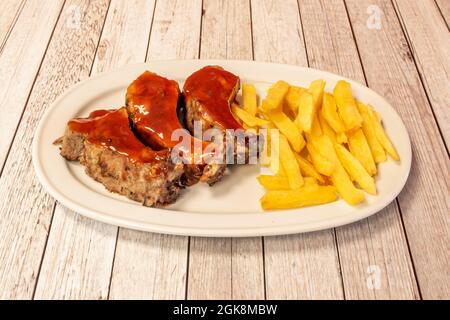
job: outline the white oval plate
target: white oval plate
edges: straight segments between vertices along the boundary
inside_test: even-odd
[[[110,193],[103,186],[86,175],[81,164],[67,161],[60,156],[58,148],[51,143],[63,134],[67,121],[72,118],[87,115],[92,110],[100,108],[115,108],[124,105],[126,86],[146,69],[178,81],[181,87],[185,78],[204,65],[219,65],[239,76],[242,82],[251,82],[256,86],[259,97],[264,96],[269,85],[282,78],[292,84],[306,86],[313,80],[321,78],[327,82],[326,90],[331,91],[337,81],[344,78],[337,75],[317,70],[287,65],[245,61],[215,60],[181,60],[176,61],[160,61],[128,66],[119,70],[97,75],[77,84],[57,99],[41,119],[33,143],[33,162],[38,177],[45,189],[56,199],[69,208],[88,217],[104,222],[129,228],[160,233],[216,237],[220,236],[233,237],[289,234],[319,230],[347,224],[367,217],[386,207],[399,193],[407,180],[411,163],[411,145],[405,126],[391,105],[378,94],[359,83],[346,79],[351,83],[355,97],[364,102],[372,104],[381,114],[386,130],[397,148],[401,158],[400,164],[390,160],[380,165],[376,183],[379,194],[375,196],[366,195],[368,200],[357,206],[349,206],[342,200],[325,205],[289,210],[263,212],[258,201],[265,191],[257,182],[256,177],[263,169],[254,165],[234,167],[221,182],[212,187],[202,184],[186,189],[176,203],[164,209],[145,207],[122,196]]]

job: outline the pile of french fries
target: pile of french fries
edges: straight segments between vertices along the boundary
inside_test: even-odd
[[[324,80],[314,80],[307,88],[295,86],[280,80],[270,87],[266,96],[258,107],[255,86],[245,82],[242,87],[242,106],[232,105],[232,111],[246,129],[257,132],[262,128],[279,130],[279,139],[272,139],[267,135],[267,150],[279,150],[268,155],[269,165],[275,175],[260,175],[257,180],[268,192],[260,199],[263,210],[295,208],[321,204],[336,201],[339,194],[348,204],[355,205],[364,201],[365,197],[364,191],[372,195],[377,194],[374,177],[377,173],[377,164],[387,160],[387,154],[396,161],[400,160],[398,153],[382,127],[380,116],[373,107],[356,100],[353,96],[350,84],[343,80],[337,82],[332,94],[324,92],[325,84]],[[277,144],[278,148],[271,148],[271,144]]]

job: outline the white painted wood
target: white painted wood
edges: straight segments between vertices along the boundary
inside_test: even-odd
[[[117,231],[117,227],[100,223],[94,220],[88,219],[58,204],[54,214],[35,295],[34,299],[104,299],[108,298],[108,292]]]
[[[265,270],[266,294],[268,299],[343,299],[343,293],[338,258],[333,229],[320,232],[291,236],[265,237]],[[307,66],[307,59],[299,13],[299,9],[296,1],[251,1],[254,50],[254,59]]]
[[[395,2],[396,10],[414,57],[418,70],[421,74],[421,78],[445,141],[448,145],[450,142],[450,111],[449,113],[450,99],[450,37],[446,23],[442,18],[438,8],[433,0],[414,1],[396,0]],[[421,24],[416,22],[421,20]]]
[[[17,20],[18,16],[19,16],[25,2],[24,0],[7,0],[0,2],[0,54],[6,41]]]
[[[0,169],[4,164],[8,151],[12,141],[24,107],[33,84],[48,43],[64,1],[60,0],[43,2],[38,0],[29,0],[25,5],[10,35],[1,52],[0,59],[0,83],[3,83],[0,87],[0,118]]]
[[[447,0],[436,0],[436,4],[437,4],[444,19],[448,27],[450,23],[450,2]]]
[[[419,297],[412,266],[400,216],[395,202],[375,216],[360,222],[336,229],[341,268],[346,299],[413,299]],[[310,66],[318,69],[325,70],[365,83],[364,74],[360,63],[356,46],[353,38],[344,3],[340,0],[331,0],[323,1],[308,0],[299,2],[303,28]],[[380,273],[380,287],[368,286],[366,282]]]
[[[34,175],[29,150],[36,126],[47,106],[70,85],[88,75],[95,52],[107,7],[107,1],[92,1],[88,3],[80,0],[66,1],[64,9],[77,4],[83,18],[79,29],[70,28],[67,22],[71,17],[63,14],[57,25],[26,107],[2,175],[0,179],[0,192],[4,197],[4,201],[0,202],[0,233],[2,240],[0,244],[0,298],[31,298],[34,290],[53,212],[55,202],[41,187]],[[14,30],[18,30],[21,17],[27,16],[25,7]],[[38,13],[43,3],[39,2],[34,9]],[[40,21],[32,25],[33,29],[44,23]],[[51,7],[42,7],[47,14],[51,11]],[[41,35],[35,34],[36,38],[40,39]]]
[[[186,278],[188,254],[188,237],[172,236],[138,232],[130,230],[120,229],[113,269],[110,298],[115,299],[127,298],[146,299],[184,299],[186,290]],[[189,1],[157,1],[155,10],[147,55],[147,60],[159,60],[175,58],[184,58],[189,59],[196,58],[198,54],[201,16],[201,1],[191,0]]]
[[[396,108],[406,125],[410,135],[413,151],[413,162],[410,177],[404,189],[398,198],[411,253],[421,294],[424,299],[441,298],[449,298],[450,284],[448,277],[450,232],[448,215],[449,211],[448,195],[450,188],[448,180],[449,160],[428,102],[399,21],[391,2],[362,0],[348,0],[346,3],[369,86],[385,97]],[[366,25],[367,16],[366,9],[371,4],[376,4],[382,11],[382,28],[378,30],[368,29]]]
[[[188,287],[188,299],[264,299],[264,280],[262,240],[258,237],[254,238],[231,239],[227,238],[214,239],[202,238],[192,238],[190,247]],[[200,52],[200,57],[204,59],[235,59],[252,60],[252,53],[250,2],[237,0],[227,1],[212,1],[208,0],[203,2],[203,13]]]
[[[85,218],[62,206],[57,204],[36,292],[36,298],[99,299],[107,299],[109,291],[111,272],[115,251],[118,228]],[[154,5],[154,0],[144,1],[129,1],[113,0],[110,4],[91,74],[99,73],[125,65],[144,61],[153,13]],[[133,50],[128,49],[133,42]]]
[[[186,237],[175,236],[141,232],[121,228],[117,245],[110,295],[110,299],[185,299],[188,241]]]

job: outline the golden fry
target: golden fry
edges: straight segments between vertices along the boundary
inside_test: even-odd
[[[290,187],[288,178],[286,176],[272,175],[261,175],[257,177],[257,178],[259,182],[265,189],[270,190],[287,190],[291,189]],[[317,185],[317,180],[311,177],[304,177],[304,185],[307,186]]]
[[[316,170],[312,163],[311,163],[299,154],[295,154],[296,158],[298,163],[299,163],[300,170],[305,179],[309,177],[311,177],[318,181],[319,183],[324,184],[326,181],[324,177]]]
[[[360,190],[356,188],[350,179],[347,173],[339,161],[331,177],[331,181],[336,188],[338,192],[346,202],[352,205],[355,205],[361,202],[365,199],[364,193]]]
[[[289,184],[292,189],[300,188],[304,183],[300,170],[298,163],[290,146],[287,139],[282,135],[280,135],[279,143],[280,147],[280,161],[282,166],[286,173],[287,179],[288,177]]]
[[[338,112],[345,126],[346,131],[352,131],[357,129],[362,126],[362,118],[357,107],[355,100],[352,95],[352,91],[349,83],[343,80],[339,80],[334,89],[334,96],[336,103],[338,107]]]
[[[365,135],[373,156],[375,163],[380,163],[386,161],[387,157],[385,151],[379,141],[375,132],[375,128],[376,124],[374,122],[371,117],[371,112],[366,105],[358,101],[357,104],[361,115],[363,119],[362,129]]]
[[[321,114],[326,121],[333,130],[337,133],[343,133],[345,130],[344,122],[343,122],[338,113],[336,103],[334,97],[328,93],[324,93],[323,97],[323,101],[321,110]]]
[[[335,144],[336,153],[341,163],[345,169],[352,179],[358,183],[360,187],[370,194],[375,195],[377,193],[374,179],[370,176],[361,164],[346,148],[341,145]]]
[[[329,125],[325,119],[324,119],[322,114],[320,113],[318,113],[318,117],[319,121],[323,134],[327,135],[332,141],[334,143],[338,143],[337,140],[337,136],[335,132]]]
[[[331,173],[331,180],[333,184],[336,188],[339,194],[343,197],[345,201],[351,204],[355,204],[360,202],[364,200],[364,194],[354,186],[349,176],[340,162],[335,150],[332,142],[330,138],[325,135],[320,137],[310,137],[308,140],[308,144],[312,144],[319,153],[324,157],[328,159],[328,161],[333,162],[333,170]]]
[[[297,114],[297,113],[299,109],[301,95],[306,91],[306,89],[302,87],[292,86],[291,85],[285,97],[285,102],[290,111],[293,115]]]
[[[260,127],[269,124],[269,121],[256,117],[252,115],[245,110],[241,108],[237,105],[233,103],[231,107],[231,109],[234,115],[245,123],[247,126],[252,127]]]
[[[369,106],[369,107],[371,111],[371,118],[373,122],[376,136],[379,142],[390,156],[396,161],[400,161],[400,157],[397,152],[395,148],[387,135],[381,123],[379,114]]]
[[[372,176],[376,174],[377,170],[374,159],[373,159],[371,151],[365,136],[361,129],[357,129],[357,130],[348,134],[348,143],[349,149],[353,156],[356,157],[370,175]]]
[[[336,136],[337,143],[341,144],[346,143],[348,143],[348,139],[346,134],[344,133],[346,132],[339,132],[341,133],[337,133]]]
[[[337,196],[334,187],[330,186],[322,186],[315,185],[311,186],[305,186],[301,188],[292,190],[280,190],[268,191],[261,199],[261,205],[264,210],[298,208],[300,207],[316,205],[328,203],[337,200]]]
[[[300,152],[304,147],[306,143],[304,139],[296,125],[290,120],[288,116],[281,111],[265,111],[264,109],[264,114],[272,121],[282,134],[286,136],[292,147],[296,152]]]
[[[320,173],[326,176],[330,176],[333,172],[335,167],[335,163],[323,156],[318,152],[312,144],[308,143],[306,147],[307,147],[310,156],[315,169]]]
[[[299,104],[298,113],[296,119],[297,125],[304,131],[310,133],[312,129],[314,120],[316,116],[317,111],[320,107],[322,103],[323,91],[326,83],[322,80],[314,80],[310,85],[309,89],[301,95]]]
[[[244,110],[250,114],[250,115],[255,116],[257,111],[257,101],[256,90],[253,84],[244,83],[242,86],[243,107]]]
[[[266,97],[262,102],[262,106],[264,110],[269,111],[277,110],[281,109],[282,103],[290,87],[288,83],[284,81],[280,80],[281,81],[278,81],[269,88],[268,93]]]

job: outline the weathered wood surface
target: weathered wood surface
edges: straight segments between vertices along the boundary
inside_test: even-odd
[[[402,118],[408,130],[412,142],[413,158],[411,173],[404,189],[398,197],[401,212],[422,298],[448,298],[450,293],[450,281],[443,280],[450,264],[449,249],[450,238],[448,197],[450,188],[448,179],[449,169],[449,159],[415,64],[392,3],[384,1],[346,0],[350,19],[369,86],[385,97],[394,107]],[[378,5],[382,12],[381,28],[377,30],[367,28],[366,8],[372,4]]]
[[[82,217],[58,204],[57,203],[36,293],[35,298],[100,299],[106,299],[109,292],[112,268],[115,251],[118,228]],[[91,72],[94,74],[132,63],[143,62],[145,57],[155,1],[121,1],[113,0],[110,4]],[[135,43],[133,50],[129,50],[129,41]]]
[[[447,145],[450,143],[450,114],[449,110],[450,102],[450,36],[446,23],[442,18],[438,8],[433,0],[415,1],[396,0],[394,3],[400,21],[413,56],[423,84],[437,120],[442,134]],[[417,21],[423,21],[423,23],[417,23]]]
[[[211,239],[205,238],[192,238],[190,244],[189,269],[187,299],[264,299],[263,259],[262,238],[254,238],[233,239],[227,238]],[[248,2],[238,0],[226,1],[216,1],[206,0],[203,4],[203,11],[200,50],[200,59],[235,59],[252,60],[252,43],[250,6]]]
[[[30,148],[37,124],[48,105],[66,89],[79,80],[88,76],[90,70],[108,5],[107,1],[101,0],[89,2],[75,0],[66,2],[46,53],[27,103],[0,180],[0,191],[5,200],[0,203],[1,218],[0,223],[0,232],[2,239],[0,246],[0,258],[2,262],[0,270],[0,298],[32,298],[51,224],[55,202],[43,189],[35,177],[31,162]],[[64,14],[64,10],[72,6],[78,6],[82,19],[79,29],[67,22],[73,17]],[[20,16],[15,28],[18,28],[21,18]],[[26,6],[21,14],[26,12]]]
[[[450,298],[449,265],[449,164],[448,151],[449,59],[448,27],[450,16],[449,1],[364,0],[246,1],[181,0],[161,1],[152,0],[38,1],[7,0],[0,3],[0,116],[0,136],[0,191],[4,199],[0,204],[0,298],[137,299],[265,299],[312,299],[413,299]],[[34,175],[31,163],[30,148],[35,128],[44,111],[54,99],[73,84],[93,74],[144,60],[204,58],[251,59],[309,66],[337,73],[366,84],[387,98],[400,114],[408,129],[413,145],[413,166],[407,185],[396,201],[375,216],[345,227],[301,235],[240,239],[213,239],[159,235],[118,228],[85,218],[55,202],[41,187]],[[380,12],[379,29],[368,17]]]
[[[266,293],[268,299],[343,299],[343,293],[338,254],[335,241],[334,229],[324,231],[291,236],[266,237],[264,242]],[[303,65],[308,66],[307,56],[297,1],[252,1],[252,10],[254,53],[255,60]]]
[[[393,203],[374,217],[343,227],[336,229],[337,241],[342,275],[346,299],[413,299],[419,297],[400,216],[397,205]],[[336,73],[355,80],[361,83],[365,84],[365,75],[358,56],[358,50],[352,35],[351,26],[347,16],[344,3],[339,0],[323,1],[307,0],[299,3],[309,63],[311,67]],[[379,275],[380,280],[376,287],[367,284],[367,280]],[[372,274],[372,269],[376,269],[377,274]]]

